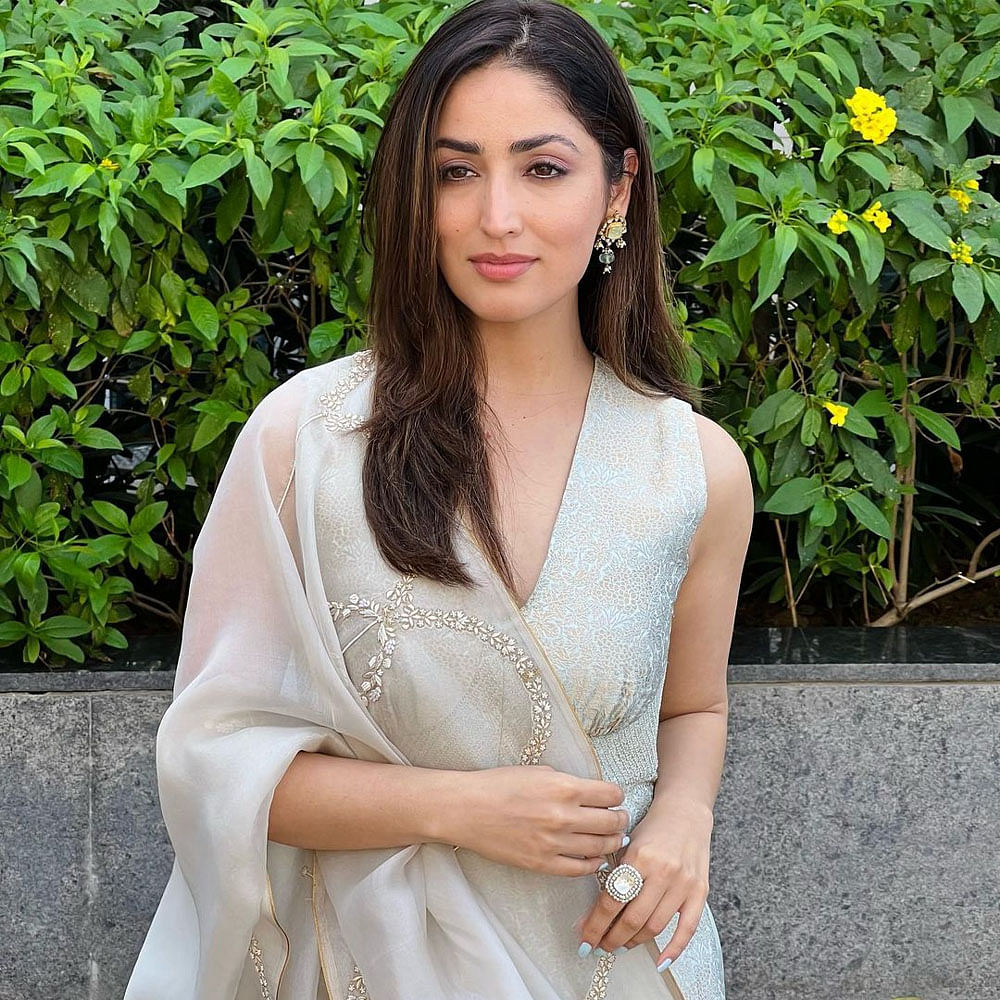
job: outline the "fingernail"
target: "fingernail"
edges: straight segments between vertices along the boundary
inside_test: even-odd
[[[585,941],[579,946],[578,953],[579,957],[585,957],[589,955],[592,951],[592,947],[589,943]]]
[[[594,955],[599,957],[603,957],[607,955],[603,948],[597,947],[599,948],[594,949]]]
[[[604,871],[610,869],[610,864],[605,860],[598,869],[598,871]]]
[[[627,846],[630,842],[630,837],[627,835],[623,835],[622,846],[623,848]]]
[[[661,963],[657,965],[657,971],[662,973],[664,971],[672,964],[672,959],[666,957]]]
[[[617,956],[622,955],[626,953],[628,949],[624,946],[619,946],[621,947],[616,948],[613,953]]]

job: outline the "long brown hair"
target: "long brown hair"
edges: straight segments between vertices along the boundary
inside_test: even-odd
[[[623,178],[625,149],[632,146],[639,156],[627,213],[628,243],[607,276],[595,253],[578,287],[579,321],[586,346],[605,360],[624,383],[642,393],[674,395],[692,401],[697,393],[684,381],[684,344],[668,312],[669,283],[660,236],[657,192],[644,123],[615,55],[585,19],[554,0],[473,0],[444,21],[416,55],[398,87],[377,146],[363,200],[361,241],[374,252],[367,331],[376,364],[362,478],[366,517],[383,557],[397,569],[455,585],[472,583],[453,548],[455,517],[463,511],[483,550],[512,593],[514,578],[496,521],[496,494],[483,433],[479,385],[484,385],[485,362],[470,310],[453,295],[437,265],[433,144],[439,113],[449,88],[463,73],[496,60],[532,73],[552,87],[601,148],[608,185]]]

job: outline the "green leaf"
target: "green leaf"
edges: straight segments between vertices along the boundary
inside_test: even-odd
[[[837,515],[837,510],[835,502],[831,499],[826,497],[821,497],[812,507],[809,514],[809,523],[813,524],[819,527],[827,527],[835,523]]]
[[[755,437],[772,429],[775,425],[775,420],[777,413],[783,402],[795,394],[793,389],[785,389],[774,393],[765,398],[752,412],[747,422],[747,432]]]
[[[99,500],[93,500],[92,505],[93,510],[98,515],[99,521],[113,530],[122,533],[128,533],[129,525],[127,514],[115,505],[107,501]]]
[[[67,267],[63,269],[61,277],[62,288],[71,299],[83,308],[98,315],[106,315],[110,296],[110,285],[101,273],[88,263],[79,273]]]
[[[956,450],[960,450],[961,446],[957,433],[953,425],[943,416],[932,410],[916,404],[910,404],[909,409],[919,424],[932,435],[939,440],[949,445]]]
[[[376,34],[398,39],[409,42],[409,36],[405,27],[397,20],[384,14],[372,11],[352,11],[348,20],[348,34],[358,20],[371,28]],[[296,39],[289,45],[290,49],[294,46]]]
[[[962,306],[970,322],[974,322],[979,316],[984,304],[984,289],[981,273],[978,269],[961,263],[955,263],[952,267],[952,287],[954,295]]]
[[[964,134],[975,118],[975,107],[965,98],[960,96],[944,95],[939,97],[939,104],[944,115],[949,143],[953,143]]]
[[[857,246],[865,278],[869,285],[873,285],[878,281],[885,261],[885,245],[872,224],[851,219],[847,223],[849,231]]]
[[[943,218],[934,210],[933,201],[926,192],[896,192],[890,207],[892,212],[914,239],[944,252],[950,252],[950,232]]]
[[[890,175],[886,166],[876,155],[862,151],[852,151],[847,153],[847,158],[858,166],[887,190],[890,186]]]
[[[778,223],[775,228],[774,238],[765,243],[762,248],[758,278],[758,294],[752,308],[756,309],[776,291],[784,275],[787,263],[798,244],[797,232],[791,227],[783,223]]]
[[[704,193],[710,190],[715,160],[715,151],[710,147],[702,146],[695,151],[692,160],[692,174],[695,185]]]
[[[88,427],[77,431],[75,436],[78,443],[86,447],[98,449],[124,450],[122,443],[112,432],[99,428]]]
[[[794,515],[807,510],[823,496],[823,486],[818,476],[807,478],[795,478],[780,485],[762,507],[764,511],[781,515]]]
[[[917,261],[910,269],[908,275],[908,279],[911,284],[921,282],[937,276],[945,272],[949,267],[949,262],[942,258]]]
[[[41,366],[36,369],[37,373],[45,382],[53,392],[75,400],[79,397],[75,385],[61,372],[55,369]]]
[[[209,300],[202,296],[188,294],[185,300],[186,309],[191,320],[200,333],[213,343],[217,340],[219,332],[219,318],[215,305]]]
[[[985,291],[988,295],[997,313],[1000,313],[1000,275],[987,271],[982,271],[981,276]]]
[[[820,434],[822,425],[822,419],[818,411],[814,408],[810,408],[804,415],[800,429],[800,439],[802,444],[807,447],[812,447],[816,442]]]
[[[273,181],[271,171],[263,159],[250,150],[246,150],[245,157],[247,175],[254,194],[262,205],[266,204],[271,195],[273,188]]]
[[[241,159],[241,152],[237,150],[227,155],[211,153],[204,155],[193,163],[182,183],[183,188],[189,188],[202,186],[212,183],[224,175]]]
[[[753,250],[765,235],[767,229],[758,221],[766,217],[759,214],[745,216],[725,228],[717,243],[710,250],[703,262],[702,267],[707,267],[712,264],[741,257]]]
[[[914,342],[918,331],[921,312],[920,302],[915,294],[905,294],[893,317],[892,334],[892,340],[894,349],[901,354],[909,350]]]
[[[892,535],[890,525],[884,514],[866,497],[862,493],[854,492],[844,497],[844,501],[859,523],[872,532],[884,538],[891,539]]]
[[[169,504],[165,501],[158,501],[145,506],[135,514],[131,521],[130,530],[133,535],[141,533],[147,534],[155,527],[160,524]]]
[[[317,325],[310,334],[308,340],[309,352],[315,356],[320,357],[340,344],[343,338],[345,324],[343,320],[333,320]]]
[[[232,111],[237,110],[243,98],[239,90],[230,78],[217,67],[212,73],[211,79],[207,87],[207,92],[216,96],[227,110]]]
[[[674,134],[662,99],[648,89],[638,86],[632,85],[631,88],[636,101],[645,119],[651,123],[658,132],[668,140],[674,140]]]
[[[307,183],[323,166],[325,152],[322,147],[313,142],[304,142],[297,145],[295,154],[303,184]]]
[[[55,639],[63,639],[83,635],[90,632],[90,624],[76,616],[70,615],[57,615],[42,622],[35,631],[42,637],[47,637]]]

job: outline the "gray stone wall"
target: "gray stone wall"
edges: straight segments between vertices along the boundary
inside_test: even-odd
[[[997,932],[1000,741],[1000,666],[939,663],[931,664],[736,665],[730,668],[730,734],[724,778],[716,810],[710,899],[724,946],[729,1000],[999,1000],[1000,936]],[[169,671],[0,676],[0,1000],[119,1000],[169,871],[170,851],[157,802],[154,767],[155,729],[171,695]]]

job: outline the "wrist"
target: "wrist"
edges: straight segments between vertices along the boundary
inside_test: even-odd
[[[647,815],[655,817],[661,816],[673,822],[683,818],[692,823],[701,825],[711,832],[714,827],[714,812],[713,805],[701,799],[672,793],[666,788],[655,793]]]
[[[422,832],[424,841],[459,846],[464,838],[464,819],[467,813],[469,772],[445,770],[432,772],[430,784],[422,798]]]

